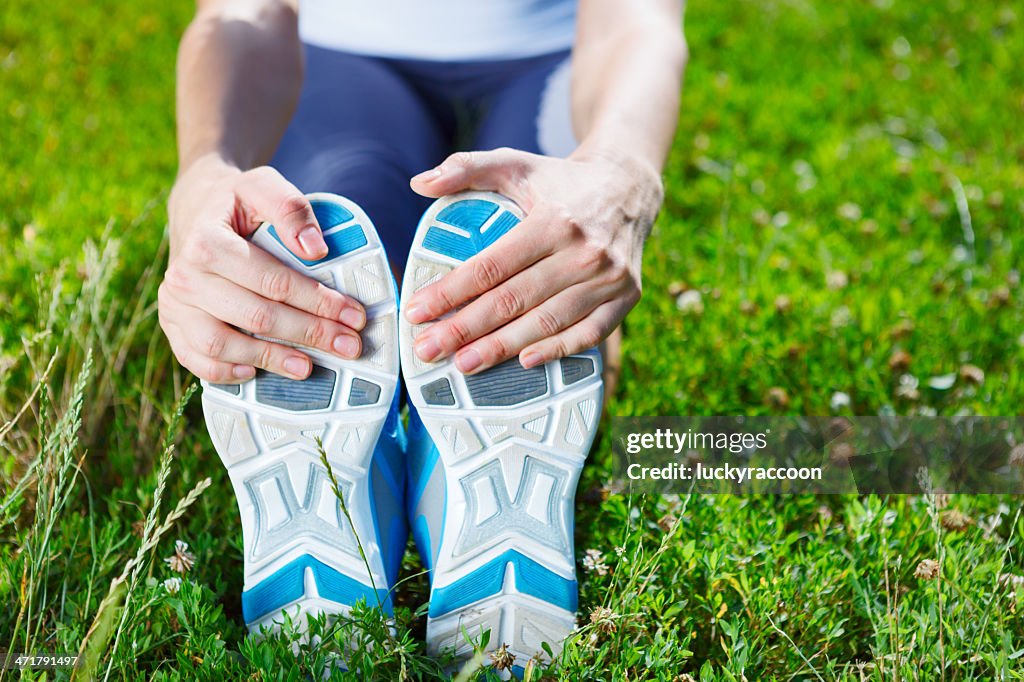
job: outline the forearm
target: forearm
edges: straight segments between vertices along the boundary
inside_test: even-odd
[[[219,162],[245,169],[268,162],[297,103],[302,77],[302,60],[295,7],[279,0],[204,2],[182,39],[178,57],[177,110],[179,174],[201,159],[213,156]]]
[[[581,143],[574,157],[604,156],[659,172],[670,148],[678,119],[681,79],[687,56],[682,26],[682,3],[678,0],[583,0],[577,42],[573,57],[573,80],[572,89],[574,126]]]

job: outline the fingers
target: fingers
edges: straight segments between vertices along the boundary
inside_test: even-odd
[[[524,270],[507,281],[484,294],[450,317],[440,320],[421,333],[414,341],[414,351],[422,361],[431,362],[447,356],[494,330],[532,311],[557,293],[578,282],[578,273],[559,264],[558,260],[549,257]],[[606,299],[602,298],[591,303],[591,308]],[[559,331],[560,327],[549,329],[549,335]],[[485,354],[485,367],[489,357]]]
[[[553,252],[554,243],[546,229],[547,216],[541,211],[535,211],[516,228],[504,235],[489,247],[457,267],[437,282],[416,292],[409,301],[405,314],[411,324],[420,324],[435,319],[472,299],[484,294]]]
[[[585,318],[606,303],[615,292],[610,286],[596,287],[584,283],[574,285],[548,299],[519,318],[460,349],[455,356],[456,367],[464,373],[471,374],[485,370],[518,355],[523,359],[521,351],[532,344],[554,337]]]
[[[326,256],[328,249],[308,199],[273,168],[264,166],[246,172],[239,176],[234,192],[242,202],[252,208],[259,220],[272,222],[285,245],[296,254],[308,260],[317,260]]]
[[[342,324],[312,315],[283,304],[263,298],[225,279],[212,277],[205,282],[206,295],[192,304],[216,318],[258,336],[274,338],[321,350],[349,359],[357,358],[361,352],[361,340],[358,334]]]
[[[615,329],[636,302],[628,299],[617,299],[602,304],[586,317],[555,335],[543,339],[524,348],[519,354],[520,362],[526,369],[595,347]]]
[[[424,196],[436,198],[467,189],[495,191],[506,195],[528,211],[531,203],[527,185],[527,177],[532,169],[543,157],[513,149],[502,148],[491,151],[459,152],[450,156],[438,166],[413,177],[410,184],[413,190]]]
[[[283,303],[321,318],[337,321],[356,331],[362,330],[366,323],[366,315],[363,307],[358,301],[288,267],[267,252],[248,241],[240,240],[239,254],[219,261],[216,268],[216,274],[272,301]]]
[[[296,380],[307,378],[312,370],[312,362],[306,355],[293,348],[245,335],[196,308],[182,306],[178,311],[177,321],[161,320],[176,357],[180,363],[200,378],[217,383],[238,383],[254,378],[257,367]]]

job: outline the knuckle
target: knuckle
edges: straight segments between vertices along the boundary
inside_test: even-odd
[[[583,224],[577,217],[567,210],[563,210],[560,215],[560,222],[566,235],[571,239],[577,240],[585,238],[585,232]]]
[[[330,331],[325,323],[321,321],[316,322],[307,326],[303,334],[303,341],[305,345],[312,347],[323,347],[329,345]]]
[[[494,362],[499,362],[509,358],[514,354],[508,342],[500,336],[496,335],[490,340],[490,354]]]
[[[202,350],[204,355],[209,358],[218,358],[222,357],[225,349],[227,340],[225,336],[222,332],[214,332],[205,338],[202,344]]]
[[[209,239],[201,235],[195,235],[186,240],[185,244],[184,253],[187,262],[197,266],[206,266],[213,262],[215,254]]]
[[[182,292],[186,292],[190,290],[190,279],[179,264],[176,262],[169,265],[165,272],[164,281],[160,288],[165,287]]]
[[[466,344],[470,339],[469,329],[464,323],[456,317],[451,319],[447,323],[447,331],[439,337],[443,344],[446,339],[455,347],[460,347]]]
[[[489,290],[494,287],[502,281],[502,270],[494,258],[484,254],[480,254],[474,264],[472,274],[474,282],[480,290]]]
[[[633,288],[635,284],[630,270],[625,262],[619,259],[609,258],[607,263],[603,268],[610,281]]]
[[[203,369],[205,376],[200,377],[215,383],[230,382],[233,380],[231,376],[229,368],[220,363],[212,362],[206,362]]]
[[[453,290],[450,286],[442,285],[437,287],[434,293],[442,305],[444,310],[452,310],[457,306],[459,301]],[[439,311],[430,304],[430,299],[427,297],[427,306],[434,315]]]
[[[506,320],[516,317],[522,312],[523,305],[522,300],[518,293],[510,288],[505,288],[494,292],[493,307],[495,313],[499,319]]]
[[[592,242],[587,242],[579,247],[577,254],[577,260],[576,265],[582,271],[590,273],[598,272],[608,267],[610,260],[609,255],[606,248]]]
[[[275,354],[273,345],[267,342],[261,342],[255,353],[254,364],[262,369],[272,370],[274,366]]]
[[[307,217],[306,213],[312,210],[307,200],[302,195],[290,192],[279,201],[278,210],[282,217],[287,218],[292,216]]]
[[[473,152],[465,151],[460,151],[453,154],[449,157],[449,162],[461,168],[467,168],[473,165],[475,157]]]
[[[238,178],[239,183],[250,181],[257,181],[273,180],[277,178],[278,174],[276,170],[269,166],[263,165],[251,169],[241,174]]]
[[[344,308],[344,299],[322,284],[318,283],[315,293],[316,297],[313,313],[319,317],[337,319],[340,315]]]
[[[268,306],[256,304],[249,308],[243,315],[245,326],[248,331],[258,334],[265,334],[271,330],[273,322],[273,316]]]
[[[537,318],[537,323],[540,333],[546,337],[551,337],[558,333],[561,328],[558,318],[552,312],[545,310],[539,310],[536,312]]]
[[[170,304],[169,284],[166,279],[159,285],[157,292],[158,312],[162,320],[162,318]]]
[[[580,350],[589,348],[599,345],[603,337],[600,329],[596,326],[592,324],[583,324],[578,331],[577,339],[580,346]],[[570,351],[565,354],[568,354],[575,351]]]
[[[281,301],[287,300],[290,296],[292,287],[291,282],[290,272],[281,268],[274,268],[260,273],[260,287],[262,292],[268,297],[274,300]]]

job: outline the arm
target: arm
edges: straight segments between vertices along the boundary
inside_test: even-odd
[[[642,249],[663,198],[660,171],[670,147],[678,116],[680,82],[687,55],[682,30],[682,0],[581,0],[573,62],[573,119],[581,145],[566,159],[554,159],[512,150],[460,153],[411,180],[415,191],[434,198],[468,188],[498,191],[515,200],[528,215],[518,228],[411,299],[406,314],[412,324],[426,323],[471,300],[460,312],[430,327],[416,339],[415,352],[426,361],[454,354],[457,367],[467,373],[478,372],[516,355],[526,368],[595,346],[613,330],[640,298]]]
[[[167,271],[159,292],[159,319],[178,360],[200,378],[231,384],[253,378],[256,366],[293,378],[306,378],[312,369],[309,357],[294,348],[253,338],[237,330],[290,341],[348,357],[357,357],[361,349],[358,333],[366,319],[360,304],[292,270],[245,239],[265,220],[273,221],[288,249],[310,260],[328,252],[309,203],[298,190],[265,164],[280,140],[298,98],[303,73],[295,7],[282,0],[201,0],[196,16],[182,38],[179,52],[177,94],[179,173],[168,203],[171,248]]]

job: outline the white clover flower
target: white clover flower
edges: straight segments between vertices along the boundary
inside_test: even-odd
[[[701,293],[695,289],[690,289],[681,293],[676,300],[676,305],[679,310],[685,314],[699,315],[704,312],[704,307]]]
[[[847,393],[840,391],[833,392],[830,402],[830,406],[833,411],[837,411],[841,409],[850,407],[851,403],[851,398]]]
[[[587,549],[584,555],[583,564],[585,571],[595,573],[601,576],[607,575],[609,570],[603,555],[599,550],[593,549]]]
[[[826,275],[826,284],[829,289],[836,290],[842,289],[848,286],[849,282],[849,278],[846,272],[839,270],[831,270]]]
[[[173,577],[166,580],[162,583],[164,589],[170,594],[176,594],[181,590],[182,580],[178,577]]]
[[[195,562],[195,555],[189,551],[189,547],[187,543],[179,539],[175,543],[175,553],[171,556],[163,559],[173,571],[184,574],[191,570]]]
[[[845,202],[839,206],[837,213],[842,218],[852,221],[857,221],[861,219],[862,215],[862,209],[858,204],[851,202]]]

